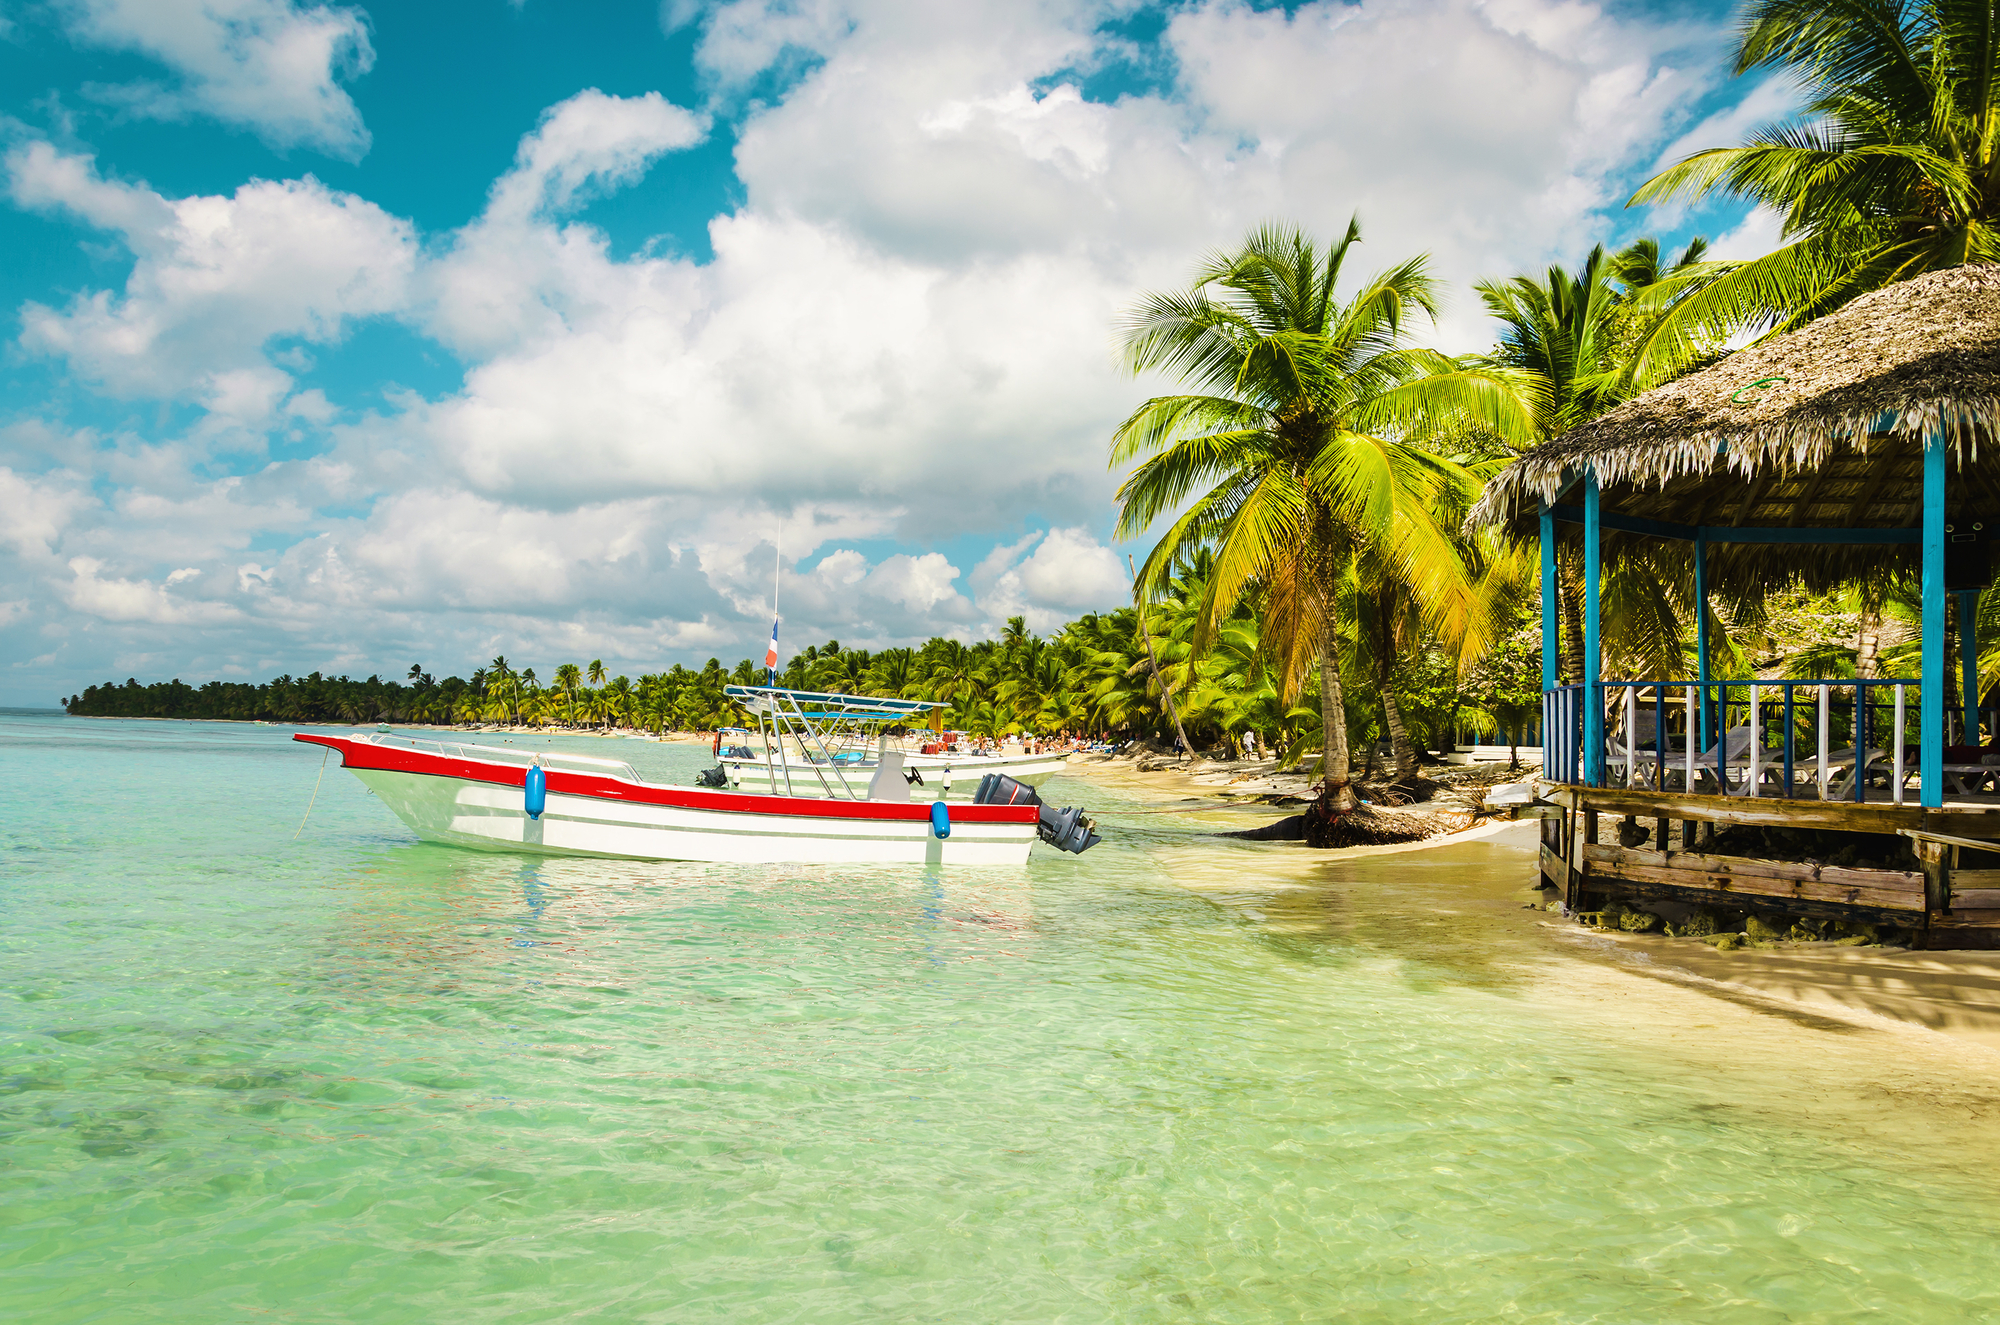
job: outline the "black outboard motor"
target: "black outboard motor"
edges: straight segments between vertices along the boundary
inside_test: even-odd
[[[696,776],[696,785],[704,787],[719,788],[727,786],[728,782],[726,768],[719,764],[713,768],[700,770]]]
[[[1043,803],[1034,789],[1005,775],[990,773],[982,776],[974,797],[974,804],[992,804],[1013,805],[1028,804],[1039,805]]]
[[[1036,805],[1039,809],[1038,835],[1045,843],[1079,855],[1102,840],[1094,831],[1094,823],[1080,807],[1058,809],[1043,804],[1033,788],[1001,774],[988,774],[983,776],[974,797],[974,804]]]

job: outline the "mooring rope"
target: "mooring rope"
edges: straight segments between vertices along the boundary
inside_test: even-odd
[[[1124,816],[1178,814],[1220,809],[1270,810],[1287,808],[1280,806],[1233,801],[1198,805],[1148,809],[1119,809],[1115,808],[1101,809],[1095,812],[1099,816]]]
[[[323,755],[322,763],[307,810],[302,818],[301,823],[292,840],[295,842],[302,833],[314,805],[327,762],[330,757],[331,749],[329,746]]]

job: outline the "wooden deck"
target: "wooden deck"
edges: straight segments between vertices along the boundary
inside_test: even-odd
[[[1731,797],[1541,782],[1541,870],[1572,911],[1595,910],[1605,898],[1654,899],[1735,910],[1756,909],[1814,918],[1867,920],[1916,930],[1925,948],[2000,948],[2000,797],[1973,797],[1932,809],[1910,804]],[[1991,851],[1919,838],[1911,840],[1919,868],[1911,871],[1841,867],[1807,861],[1767,860],[1713,852],[1713,834],[1735,826],[1814,830],[1831,834],[1938,835],[1992,844]],[[1615,825],[1629,816],[1651,831],[1646,847],[1620,846]]]

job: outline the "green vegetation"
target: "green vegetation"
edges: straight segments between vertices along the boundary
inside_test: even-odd
[[[1204,588],[1189,644],[1202,653],[1248,598],[1257,602],[1265,665],[1281,704],[1297,703],[1309,666],[1316,667],[1328,789],[1344,805],[1352,802],[1341,638],[1363,604],[1373,607],[1383,627],[1369,640],[1381,683],[1415,632],[1396,629],[1403,621],[1459,645],[1484,634],[1470,571],[1453,523],[1477,494],[1477,479],[1435,443],[1481,431],[1503,441],[1528,441],[1532,410],[1513,382],[1494,372],[1407,343],[1409,313],[1436,314],[1437,292],[1420,256],[1365,280],[1350,300],[1336,297],[1343,264],[1361,233],[1352,221],[1343,239],[1325,253],[1301,230],[1271,226],[1254,231],[1237,251],[1211,257],[1189,290],[1145,297],[1128,321],[1125,348],[1130,371],[1166,370],[1204,392],[1149,399],[1116,431],[1113,464],[1142,458],[1119,491],[1119,533],[1129,537],[1181,509],[1138,575],[1143,591],[1157,595],[1192,557],[1202,558]],[[1416,767],[1392,684],[1379,689],[1400,775]]]
[[[1793,328],[1874,289],[1940,268],[2000,258],[2000,4],[1923,0],[1752,0],[1741,17],[1735,72],[1771,69],[1790,75],[1806,92],[1805,120],[1761,128],[1742,145],[1699,152],[1656,176],[1633,197],[1634,204],[1722,195],[1754,200],[1782,217],[1785,245],[1756,261],[1736,265],[1678,310],[1668,334],[1699,337],[1749,324]]]
[[[142,686],[134,680],[91,687],[66,703],[70,713],[88,716],[299,722],[486,724],[519,723],[556,730],[641,729],[699,731],[743,723],[744,715],[723,695],[725,684],[762,684],[765,671],[746,658],[729,669],[713,658],[698,671],[678,666],[635,679],[606,675],[600,662],[590,665],[600,684],[584,685],[585,669],[569,663],[554,668],[550,686],[537,683],[533,669],[515,671],[502,656],[470,677],[438,680],[414,666],[404,682],[286,675],[262,685],[213,681],[196,688],[178,680]],[[780,684],[799,689],[943,700],[950,727],[991,739],[1016,734],[1171,738],[1137,627],[1137,613],[1130,608],[1081,617],[1045,640],[1028,632],[1022,618],[1012,618],[998,640],[969,644],[937,637],[919,648],[853,649],[834,641],[802,649],[779,673]],[[1319,709],[1309,688],[1294,705],[1281,702],[1265,657],[1257,617],[1245,604],[1218,624],[1212,646],[1199,652],[1192,646],[1207,583],[1183,576],[1171,582],[1146,617],[1150,639],[1191,740],[1199,747],[1238,749],[1253,732],[1261,750],[1295,754],[1318,745]],[[1447,741],[1451,723],[1490,724],[1491,717],[1468,701],[1425,707],[1416,734],[1433,744]],[[1373,742],[1381,730],[1365,713],[1350,729],[1350,740]]]

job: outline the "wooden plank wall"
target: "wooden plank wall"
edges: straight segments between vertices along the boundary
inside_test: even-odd
[[[1669,845],[1668,820],[1683,821],[1690,841],[1698,824],[1704,846],[1716,827],[1738,824],[1888,834],[1907,828],[2000,840],[2000,807],[1953,807],[1940,811],[1912,805],[1831,803],[1695,796],[1628,789],[1582,788],[1544,783],[1540,794],[1562,809],[1562,819],[1543,818],[1539,870],[1572,910],[1585,909],[1584,893],[1609,891],[1713,905],[1763,906],[1800,915],[1873,919],[1923,931],[1927,948],[2000,948],[2000,868],[1958,868],[1959,850],[1919,841],[1917,871],[1856,869],[1710,854],[1701,851],[1627,848],[1598,841],[1600,816],[1633,816],[1653,822],[1653,848]],[[1984,866],[1995,857],[1974,852]]]

